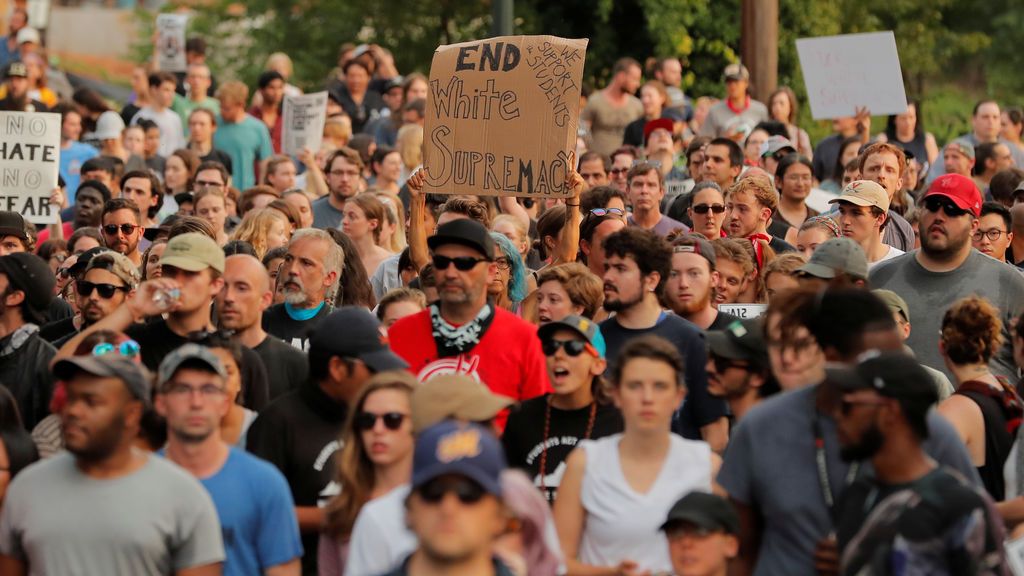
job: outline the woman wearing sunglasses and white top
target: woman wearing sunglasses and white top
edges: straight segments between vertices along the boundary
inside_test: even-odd
[[[325,510],[326,524],[320,539],[318,552],[306,551],[318,554],[318,568],[320,576],[342,576],[347,559],[349,541],[355,520],[363,505],[410,481],[414,443],[410,398],[417,381],[409,373],[392,371],[379,374],[369,379],[358,395],[342,433],[341,442],[343,447],[336,458],[338,472],[336,481],[342,491],[328,503]]]
[[[659,337],[646,335],[632,341],[620,352],[610,392],[623,417],[625,432],[597,440],[586,440],[570,455],[554,507],[555,520],[569,575],[621,575],[671,573],[672,568],[665,536],[659,529],[673,503],[692,490],[710,492],[721,460],[705,442],[684,439],[670,432],[671,418],[685,396],[682,360],[674,346]]]
[[[725,205],[723,191],[713,182],[701,182],[696,185],[692,194],[691,205],[688,209],[688,214],[692,222],[692,231],[701,234],[710,241],[725,236],[722,230],[725,218]]]

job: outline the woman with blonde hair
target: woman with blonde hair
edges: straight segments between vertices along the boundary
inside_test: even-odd
[[[256,252],[256,257],[261,261],[268,251],[281,246],[286,246],[290,237],[290,225],[284,214],[277,210],[268,208],[250,210],[244,217],[232,236],[232,240],[244,241],[250,243]]]
[[[337,481],[341,487],[341,492],[329,502],[324,509],[325,527],[319,541],[318,562],[320,576],[339,576],[343,574],[348,554],[348,543],[357,515],[365,504],[409,482],[411,475],[414,441],[411,414],[411,395],[418,383],[413,376],[403,371],[381,372],[369,379],[358,394],[342,432],[340,443],[343,447],[337,458]]]
[[[424,136],[423,127],[418,124],[407,124],[399,128],[396,139],[395,148],[399,153],[401,157],[403,166],[401,177],[399,181],[403,185],[409,177],[423,162],[422,156],[423,142]]]
[[[508,238],[516,248],[525,264],[531,247],[528,227],[525,221],[509,214],[499,214],[491,223],[491,231],[499,233]]]
[[[342,221],[342,230],[355,244],[367,274],[370,278],[381,263],[393,253],[378,245],[382,227],[385,223],[387,208],[374,194],[363,193],[348,199],[345,204]]]

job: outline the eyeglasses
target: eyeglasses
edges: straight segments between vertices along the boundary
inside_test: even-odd
[[[384,426],[389,430],[395,431],[399,429],[407,415],[397,412],[389,412],[382,414],[377,414],[369,412],[361,412],[354,417],[354,425],[357,430],[366,431],[372,430],[375,427],[378,420],[383,420]]]
[[[725,373],[729,368],[736,368],[745,370],[749,370],[750,366],[749,363],[743,362],[739,362],[713,354],[709,354],[709,356],[713,362],[716,373],[721,374]]]
[[[606,215],[621,216],[625,215],[625,211],[621,209],[617,208],[594,208],[589,211],[589,214],[600,217]]]
[[[113,297],[118,290],[128,292],[128,287],[115,285],[106,283],[94,283],[83,280],[76,281],[76,290],[79,295],[85,297],[90,296],[95,289],[101,298],[108,299]]]
[[[481,485],[468,479],[460,478],[448,479],[442,478],[428,482],[417,489],[418,496],[425,502],[431,504],[439,504],[448,493],[453,493],[462,504],[469,505],[479,502],[486,493]]]
[[[454,264],[457,270],[465,272],[471,270],[479,263],[489,261],[485,258],[475,258],[467,256],[454,257],[450,257],[439,255],[434,255],[432,260],[435,270],[440,271],[447,270],[451,264]]]
[[[983,231],[981,230],[976,231],[973,235],[973,240],[976,242],[980,242],[983,237],[987,237],[991,241],[995,241],[999,239],[1003,234],[1008,234],[1008,232],[997,229],[991,229]]]
[[[100,343],[95,345],[92,350],[92,355],[97,357],[117,352],[121,356],[127,358],[133,358],[139,355],[141,348],[139,344],[133,340],[127,340],[118,344],[107,342]]]
[[[939,196],[932,196],[924,199],[924,205],[925,209],[932,213],[936,213],[941,209],[950,217],[961,217],[969,212],[958,207],[951,201]]]
[[[721,204],[699,204],[691,207],[694,213],[703,215],[708,213],[710,211],[716,214],[721,214],[726,211],[726,207]]]
[[[115,236],[119,231],[126,236],[132,234],[139,226],[128,223],[118,225],[112,224],[103,226],[103,231],[109,236]]]
[[[509,270],[511,267],[511,262],[506,258],[501,257],[496,259],[495,262],[498,269],[505,270]]]
[[[181,397],[190,397],[197,392],[205,398],[212,398],[226,393],[225,388],[211,384],[207,384],[197,387],[193,387],[183,383],[172,383],[165,388],[165,394]]]
[[[576,357],[585,351],[594,355],[596,354],[589,342],[582,340],[558,340],[550,339],[542,341],[542,350],[545,356],[554,356],[560,348],[564,349],[566,354],[571,357]]]

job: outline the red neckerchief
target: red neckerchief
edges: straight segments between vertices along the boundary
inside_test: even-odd
[[[749,95],[747,95],[745,101],[743,108],[739,109],[733,106],[731,100],[727,99],[726,100],[727,105],[732,112],[736,114],[740,114],[750,107],[750,99]]]
[[[764,263],[764,259],[763,246],[757,240],[763,240],[767,243],[770,244],[772,237],[765,233],[754,233],[746,238],[751,241],[755,251],[757,262],[757,269],[760,271]]]

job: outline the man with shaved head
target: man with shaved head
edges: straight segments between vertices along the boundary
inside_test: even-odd
[[[270,384],[270,400],[296,387],[307,378],[308,364],[305,353],[268,334],[262,327],[262,317],[264,310],[272,304],[273,293],[268,274],[259,260],[249,255],[239,254],[225,258],[224,287],[216,299],[216,306],[219,328],[235,332],[232,339],[256,352],[262,360],[267,370]]]

